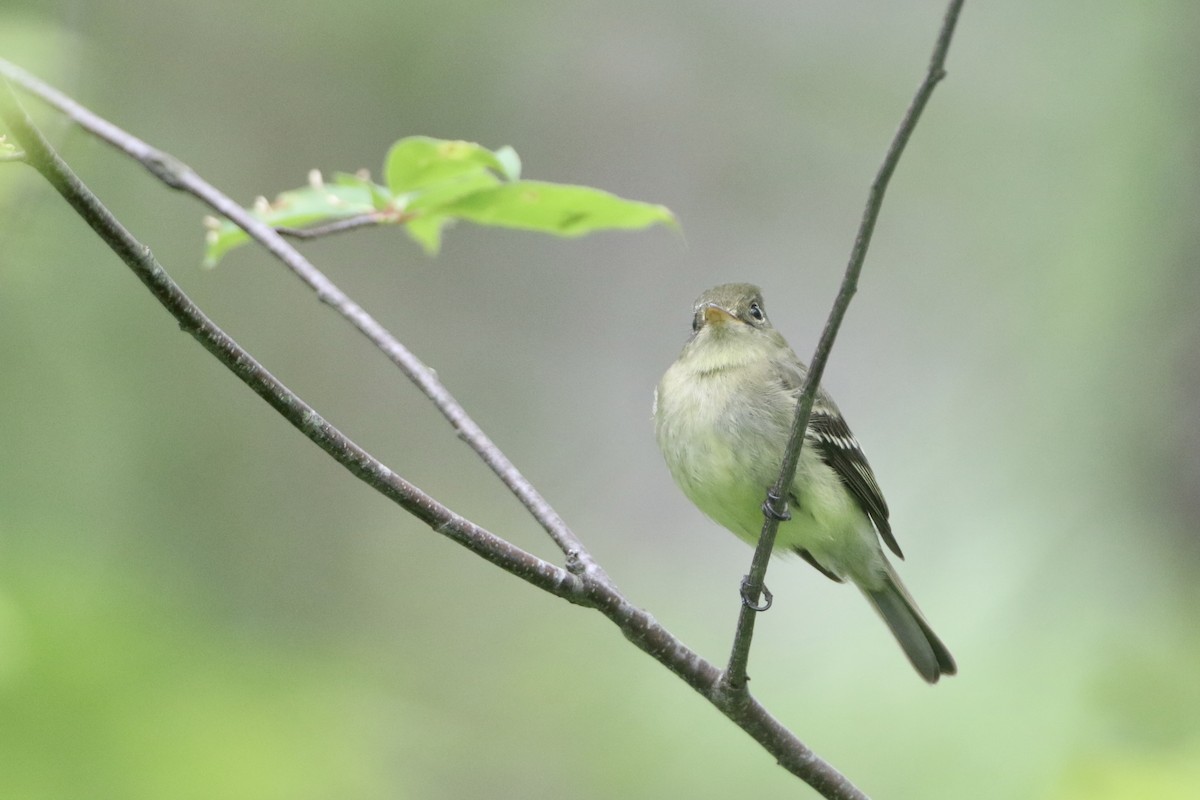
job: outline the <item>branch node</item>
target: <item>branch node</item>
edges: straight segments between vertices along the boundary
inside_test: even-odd
[[[183,190],[187,188],[187,184],[183,177],[183,173],[188,169],[184,164],[173,157],[159,151],[151,150],[142,160],[143,165],[156,177],[169,187],[178,190]]]

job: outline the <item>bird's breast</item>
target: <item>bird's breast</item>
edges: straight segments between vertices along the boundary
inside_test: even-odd
[[[656,394],[656,434],[670,472],[687,497],[707,515],[744,538],[756,540],[761,524],[760,504],[766,489],[773,481],[787,438],[787,428],[779,420],[788,418],[795,403],[786,395],[772,396],[768,384],[746,367],[704,371],[692,370],[677,364],[664,375]]]

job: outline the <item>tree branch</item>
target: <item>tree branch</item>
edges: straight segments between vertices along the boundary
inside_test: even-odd
[[[933,52],[927,72],[903,118],[872,184],[851,255],[839,290],[812,358],[800,395],[778,479],[768,492],[764,506],[764,523],[753,558],[750,572],[743,585],[743,594],[756,604],[763,588],[767,567],[780,521],[786,517],[789,490],[794,478],[814,399],[835,338],[854,294],[888,184],[904,149],[935,87],[946,76],[945,59],[964,0],[950,0]],[[740,610],[729,662],[724,675],[724,681],[733,691],[744,690],[756,612],[744,601]]]
[[[0,58],[0,75],[62,112],[83,129],[134,158],[169,187],[191,194],[235,223],[317,293],[318,299],[330,306],[381,350],[434,404],[460,436],[512,492],[566,555],[568,568],[574,572],[591,574],[598,580],[611,582],[557,512],[485,433],[424,363],[277,233],[225,195],[176,158],[153,147],[101,117],[14,64]]]
[[[577,571],[561,569],[526,552],[454,512],[397,475],[341,433],[266,370],[201,311],[170,278],[145,245],[141,244],[122,226],[54,152],[17,103],[7,83],[0,89],[0,117],[26,149],[28,160],[132,270],[158,300],[199,343],[319,447],[359,478],[437,531],[512,574],[552,594],[579,605],[595,608],[612,621],[633,644],[673,672],[757,741],[779,764],[831,800],[866,800],[866,796],[830,764],[821,759],[744,690],[734,695],[724,690],[719,670],[663,628],[651,615],[630,603],[604,576],[598,566]],[[0,75],[16,68],[0,59]],[[109,125],[97,117],[93,122]]]
[[[553,594],[579,603],[587,594],[580,578],[515,546],[457,514],[390,470],[334,427],[270,373],[201,311],[163,269],[146,246],[135,239],[70,169],[53,150],[20,107],[6,82],[0,92],[0,116],[25,149],[28,163],[43,176],[122,260],[191,336],[313,442],[358,477],[425,523],[499,567]]]
[[[346,232],[366,227],[371,227],[383,224],[384,220],[377,212],[373,212],[339,220],[322,225],[305,228],[278,227],[274,230],[281,235],[297,239],[306,240],[320,238],[334,234]]]
[[[55,154],[16,104],[7,85],[0,95],[0,114],[25,149],[24,159],[38,170],[123,260],[188,333],[304,434],[355,475],[436,530],[525,581],[576,604],[596,608],[616,625],[630,641],[679,676],[755,739],[787,769],[829,799],[865,798],[864,794],[778,722],[746,691],[745,674],[754,615],[744,608],[730,666],[723,674],[621,595],[550,506],[465,413],[428,368],[287,243],[180,162],[114,126],[12,64],[0,59],[0,74],[62,111],[80,126],[135,158],[168,186],[189,192],[246,230],[391,358],[430,398],[460,434],[524,504],[569,557],[567,571],[535,557],[455,513],[391,471],[330,424],[268,372],[200,311],[157,263],[148,248],[136,241]],[[790,486],[815,392],[836,333],[855,288],[888,180],[934,86],[944,75],[944,61],[962,1],[952,0],[925,80],[910,107],[875,180],[843,284],[816,351],[798,407],[779,480],[768,498],[769,508],[780,514],[785,508],[783,487]],[[749,580],[754,600],[758,596],[778,521],[768,516]]]

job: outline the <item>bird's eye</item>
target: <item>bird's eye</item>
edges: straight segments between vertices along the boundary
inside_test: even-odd
[[[751,317],[757,321],[762,321],[765,319],[765,315],[759,303],[757,302],[752,302],[749,308],[749,313]]]

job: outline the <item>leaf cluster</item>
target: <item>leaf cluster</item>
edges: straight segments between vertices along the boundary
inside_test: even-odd
[[[338,221],[361,220],[366,224],[403,225],[410,237],[432,256],[440,250],[443,230],[458,219],[476,224],[574,237],[601,230],[639,229],[660,223],[675,226],[675,216],[664,206],[625,199],[592,187],[520,179],[521,163],[516,151],[506,145],[494,151],[472,142],[416,136],[400,139],[390,148],[384,163],[384,184],[375,183],[366,172],[335,174],[329,183],[313,170],[307,186],[281,193],[272,203],[260,198],[253,207],[254,215],[275,229],[309,229]],[[230,250],[251,240],[233,221],[210,220],[204,264],[213,267]]]

